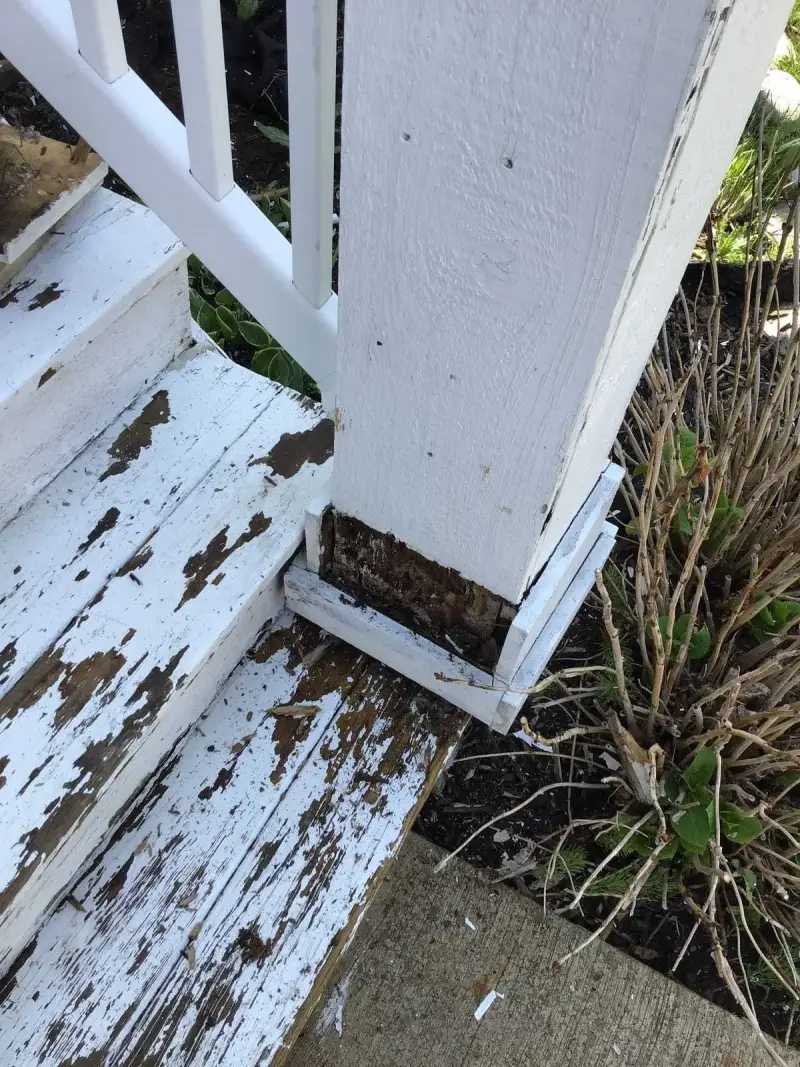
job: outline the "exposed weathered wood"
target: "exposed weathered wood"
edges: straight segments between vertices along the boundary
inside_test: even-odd
[[[125,563],[220,458],[225,450],[274,399],[274,389],[262,378],[247,372],[225,357],[211,341],[201,339],[169,367],[146,393],[33,499],[0,535],[0,697],[102,588],[109,576]]]
[[[464,660],[488,671],[494,670],[510,623],[515,614],[515,607],[477,583],[463,578],[458,572],[427,559],[391,535],[375,531],[358,520],[330,508],[322,517],[319,542],[324,545],[319,566],[320,577],[450,652],[454,650]]]
[[[389,857],[463,727],[464,719],[421,696],[416,688],[344,644],[331,644],[317,628],[284,615],[267,629],[198,724],[178,757],[167,765],[114,836],[109,847],[74,889],[75,907],[67,903],[47,922],[31,952],[8,980],[0,1029],[0,1057],[23,1067],[55,1067],[66,1063],[134,1067],[155,1063],[223,1067],[269,1062],[285,1041],[300,1010],[337,957]],[[320,707],[315,716],[274,716],[273,706],[299,703]]]
[[[377,611],[322,579],[306,568],[301,556],[286,572],[284,586],[287,606],[343,640],[357,647],[457,707],[490,725],[495,725],[497,709],[505,688],[495,689],[493,675],[462,659],[456,652],[449,653],[439,645],[416,633],[397,621]]]
[[[0,961],[6,965],[27,940],[53,902],[99,844],[118,811],[211,700],[217,688],[249,646],[263,620],[274,615],[282,603],[280,571],[301,540],[306,502],[326,470],[332,447],[332,427],[315,405],[300,402],[294,393],[268,382],[275,396],[266,411],[252,423],[197,488],[173,512],[134,557],[124,564],[84,611],[0,701],[0,749],[5,757],[0,803],[3,825],[14,827],[14,834],[0,841]]]
[[[22,131],[10,126],[0,126],[0,263],[8,264],[18,259],[104,179],[109,167],[92,151],[82,159],[75,159],[72,146],[28,130]]]
[[[790,6],[790,0],[567,0],[563,3],[487,0],[433,5],[427,0],[347,0],[342,139],[339,376],[334,506],[516,604],[578,511],[603,467],[618,425],[754,99]]]
[[[81,451],[88,441],[106,428],[189,341],[191,328],[185,265],[186,252],[171,232],[148,210],[107,190],[96,190],[63,224],[63,233],[55,234],[0,294],[0,334],[5,342],[0,350],[0,482],[4,487],[0,506],[0,524],[6,522]]]
[[[287,1059],[284,1067],[547,1067],[767,1067],[773,1062],[747,1024],[601,940],[559,970],[552,963],[579,945],[586,932],[541,908],[514,890],[493,884],[493,876],[456,859],[442,873],[434,870],[443,852],[412,834],[331,979],[334,987]],[[479,1002],[492,987],[502,995],[479,1022],[474,1015]],[[792,1064],[798,1058],[781,1049]]]

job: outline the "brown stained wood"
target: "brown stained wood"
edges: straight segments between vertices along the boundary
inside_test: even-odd
[[[311,429],[295,433],[285,433],[267,454],[250,460],[249,466],[267,466],[273,474],[286,478],[294,476],[304,463],[322,464],[333,455],[334,443],[334,432],[332,420],[322,419]]]
[[[317,994],[465,724],[465,718],[342,642],[326,642],[318,628],[287,615],[263,633],[180,751],[169,758],[72,895],[76,905],[62,907],[42,929],[32,953],[15,972],[0,1023],[0,1061],[23,1067],[201,1067],[268,1064],[290,1035],[307,1002]],[[317,703],[319,714],[297,718],[271,715],[275,705]]]
[[[170,416],[169,396],[166,390],[160,389],[153,396],[133,421],[122,430],[117,438],[109,447],[108,452],[113,461],[99,478],[101,482],[109,478],[120,474],[127,470],[131,462],[136,460],[144,449],[151,447],[154,426],[166,424]]]
[[[24,231],[27,225],[63,195],[81,182],[101,164],[100,157],[91,151],[82,158],[74,159],[72,146],[28,131],[21,131],[9,126],[0,126],[0,248]]]
[[[494,669],[509,626],[516,612],[515,607],[475,582],[464,579],[458,572],[430,560],[391,535],[375,531],[359,520],[329,508],[322,520],[320,577],[466,661],[490,671]]]
[[[206,916],[195,943],[195,969],[176,966],[140,1019],[123,1054],[113,1060],[115,1067],[131,1067],[178,1062],[187,1067],[271,1062],[281,1049],[309,997],[313,1001],[397,847],[466,723],[464,717],[371,660],[325,735],[266,824],[243,863]]]
[[[0,969],[21,948],[113,824],[118,812],[203,712],[253,640],[263,619],[274,617],[282,606],[281,571],[301,540],[304,504],[326,472],[315,462],[304,463],[295,476],[266,487],[262,472],[247,465],[258,447],[267,452],[287,433],[313,429],[320,415],[301,408],[289,392],[267,384],[268,403],[195,488],[127,561],[116,563],[111,577],[50,646],[36,656],[0,698],[0,755],[9,757],[1,799],[3,817],[12,830],[3,840],[0,858]],[[88,586],[93,549],[130,518],[121,507],[96,511],[69,555],[80,560],[69,583]],[[152,424],[169,419],[167,392],[160,389],[144,409],[143,430],[131,419],[103,450],[122,463],[150,444]],[[274,774],[279,788],[297,743],[320,726],[269,717],[268,728],[278,753],[266,776]],[[243,724],[225,746],[241,745],[253,730]],[[3,675],[18,665],[10,648],[2,654]],[[225,793],[227,771],[203,785]],[[294,693],[275,699],[274,704],[292,703]]]
[[[111,1063],[115,1037],[126,1033],[131,1014],[146,1003],[171,966],[188,969],[187,944],[200,961],[197,924],[247,855],[254,860],[248,874],[257,879],[270,864],[274,850],[252,846],[279,800],[326,731],[342,701],[365,668],[364,656],[344,644],[336,644],[309,670],[302,659],[319,645],[323,635],[313,625],[286,615],[263,634],[179,752],[172,753],[116,831],[108,847],[72,892],[79,909],[63,907],[40,933],[36,955],[13,980],[24,988],[0,1026],[0,1061],[48,1067],[75,1062]],[[274,704],[313,699],[322,706],[320,714],[309,719],[275,720],[271,714]],[[58,1039],[49,1044],[46,1037],[59,1024]]]

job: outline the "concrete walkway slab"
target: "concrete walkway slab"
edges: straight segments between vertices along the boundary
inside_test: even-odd
[[[332,984],[282,1067],[764,1067],[773,1062],[746,1024],[609,945],[596,942],[559,972],[552,965],[586,934],[557,916],[544,916],[541,908],[512,890],[492,884],[487,875],[455,859],[439,876],[433,870],[442,852],[413,834],[405,845],[333,977]],[[492,988],[499,994],[479,1022],[474,1012]]]

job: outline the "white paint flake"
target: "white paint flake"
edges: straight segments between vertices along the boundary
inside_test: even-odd
[[[499,993],[496,989],[491,989],[478,1006],[474,1013],[474,1019],[480,1022],[494,1002],[498,999],[504,999],[504,994]]]

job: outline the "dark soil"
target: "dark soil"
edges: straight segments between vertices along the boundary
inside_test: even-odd
[[[244,23],[236,18],[234,0],[223,0],[223,25],[235,180],[249,193],[261,189],[273,181],[288,182],[288,149],[269,140],[254,126],[254,120],[286,130],[288,122],[286,69],[285,6],[280,0],[265,0],[254,18]],[[176,54],[168,0],[118,0],[129,65],[178,117],[182,116]],[[0,114],[13,125],[33,128],[45,135],[74,144],[78,136],[44,98],[22,79],[0,90]],[[120,191],[127,191],[118,178],[112,177],[108,184]]]

